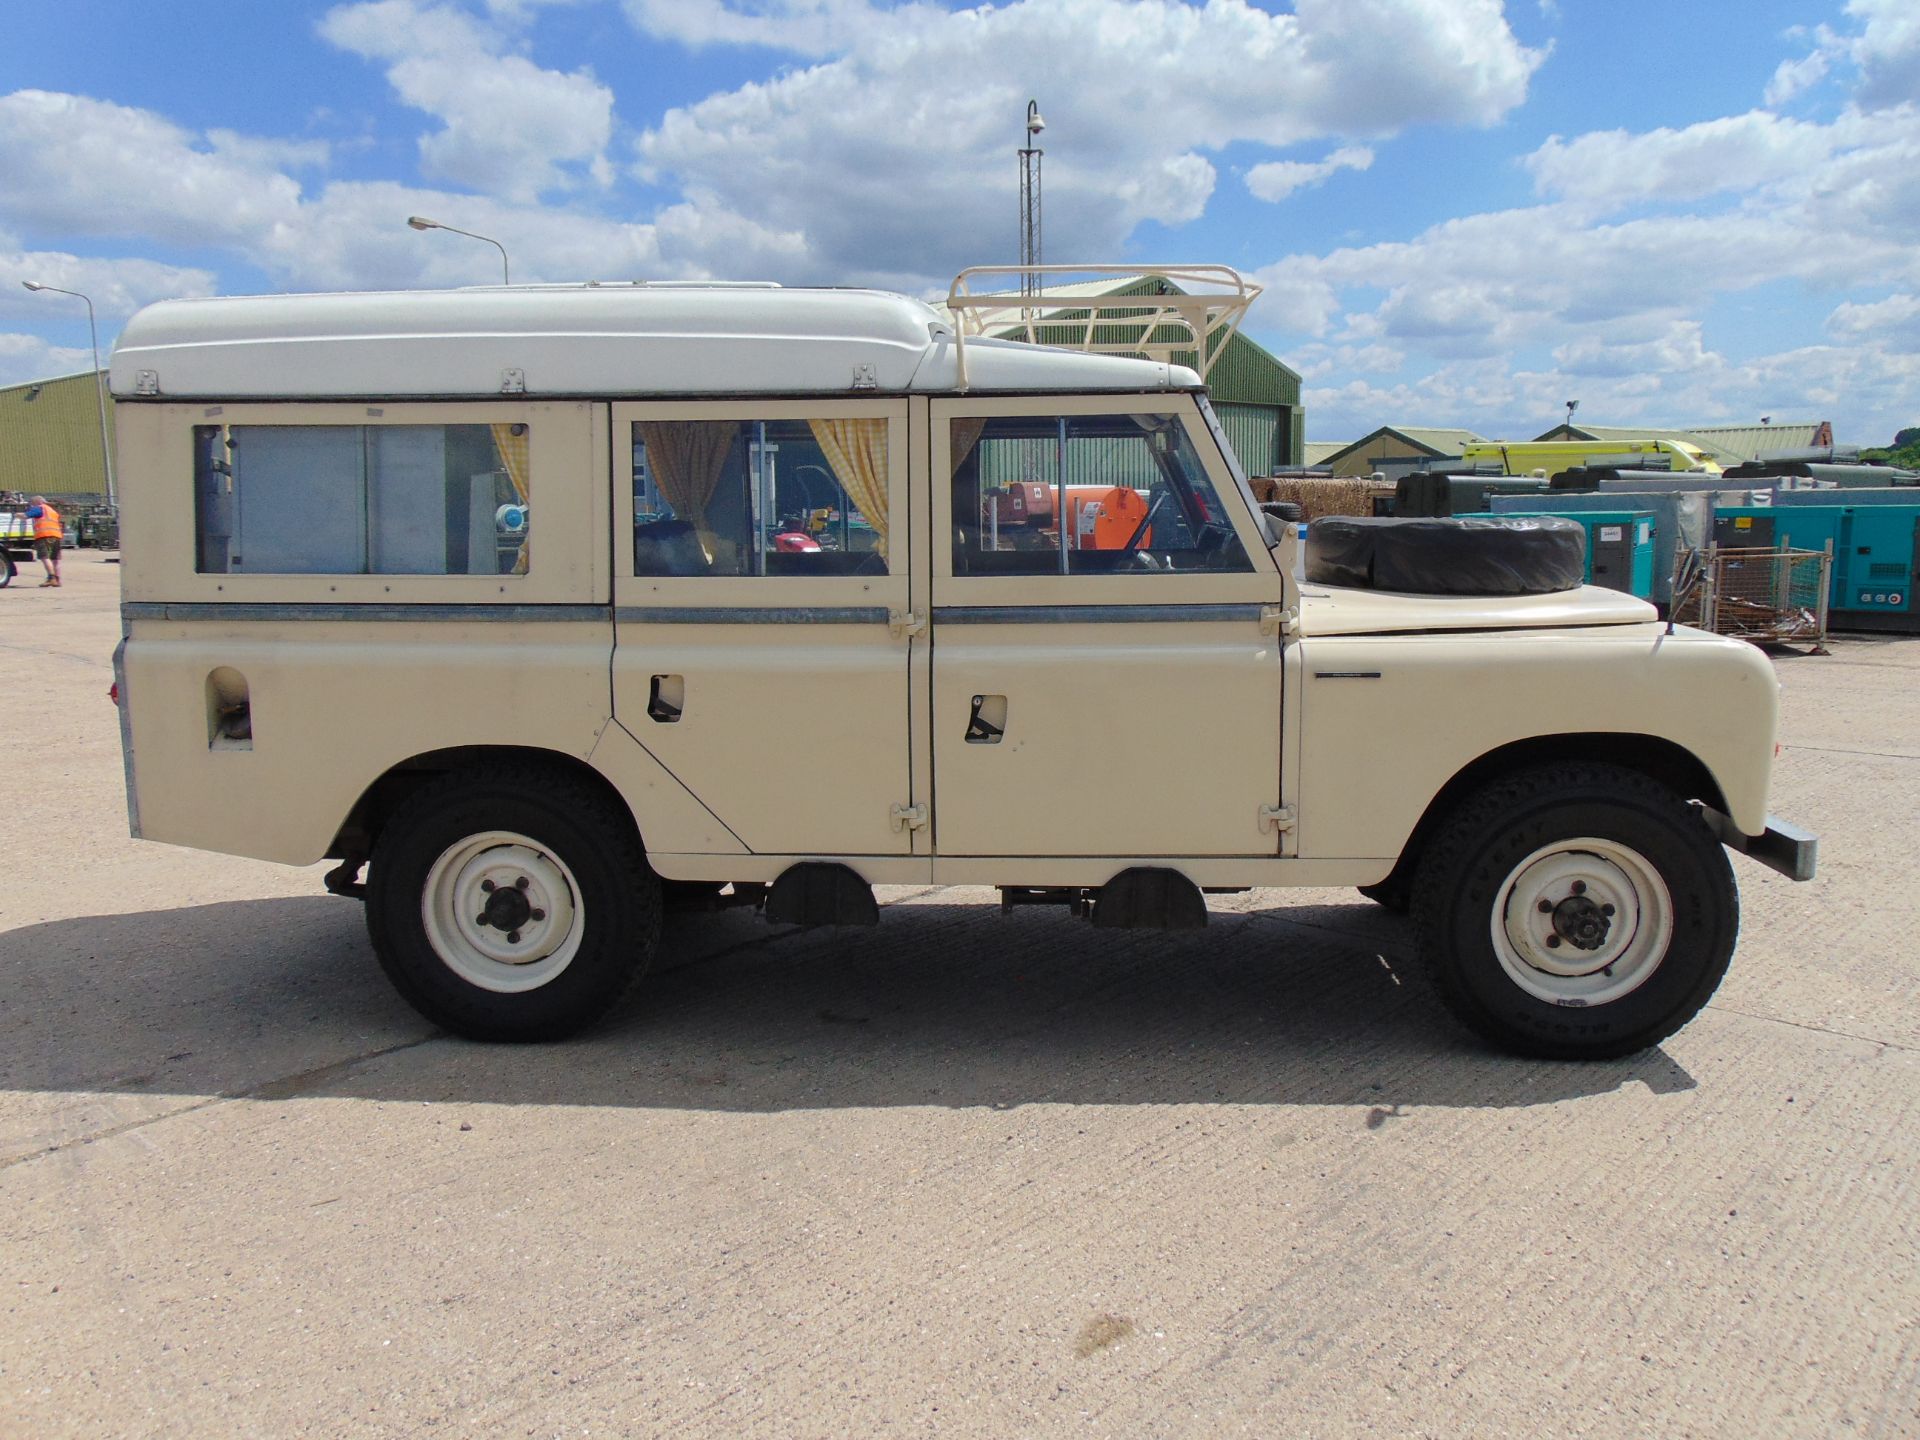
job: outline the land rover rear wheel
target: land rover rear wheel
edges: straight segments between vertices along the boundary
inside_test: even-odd
[[[387,821],[373,852],[367,890],[367,925],[380,964],[403,996],[433,1023],[472,1039],[547,1041],[572,1034],[606,1015],[645,969],[658,938],[661,911],[659,882],[647,866],[631,820],[596,790],[564,774],[506,767],[448,775],[421,788]]]
[[[1468,1026],[1501,1048],[1547,1058],[1612,1058],[1653,1046],[1691,1019],[1709,999],[1726,971],[1738,932],[1738,900],[1727,856],[1698,813],[1671,792],[1639,773],[1602,764],[1528,768],[1492,784],[1464,803],[1431,839],[1415,880],[1413,900],[1421,954],[1443,1001]]]

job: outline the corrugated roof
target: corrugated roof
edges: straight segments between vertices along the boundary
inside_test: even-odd
[[[1832,444],[1830,422],[1817,422],[1758,425],[1709,425],[1685,427],[1618,427],[1560,424],[1535,439],[1583,439],[1595,441],[1666,440],[1692,444],[1723,465],[1755,460],[1762,455],[1776,451],[1813,448]]]
[[[1465,444],[1482,441],[1483,437],[1470,430],[1453,428],[1396,426],[1388,425],[1379,428],[1358,440],[1351,442],[1323,458],[1323,463],[1331,462],[1350,453],[1356,453],[1375,441],[1391,436],[1434,457],[1457,456]]]
[[[1346,441],[1308,441],[1303,444],[1303,463],[1309,466],[1319,465],[1336,454],[1351,447],[1354,442]]]
[[[105,487],[98,406],[93,371],[0,387],[0,490],[61,495],[104,493]],[[108,399],[108,427],[112,428],[112,399]]]

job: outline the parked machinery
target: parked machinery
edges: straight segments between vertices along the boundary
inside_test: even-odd
[[[1920,604],[1915,601],[1915,581],[1920,578],[1920,503],[1812,504],[1796,500],[1764,507],[1727,507],[1715,513],[1714,536],[1719,545],[1804,550],[1830,549],[1833,559],[1829,598],[1830,624],[1836,628],[1908,631],[1920,629]],[[1848,492],[1848,501],[1865,492]],[[1803,492],[1811,499],[1819,492]]]
[[[1546,480],[1539,478],[1464,473],[1458,474],[1419,472],[1403,476],[1397,481],[1390,514],[1399,517],[1433,518],[1487,513],[1496,496],[1546,494],[1549,488]]]
[[[1586,533],[1584,582],[1646,599],[1653,599],[1656,515],[1648,510],[1586,510],[1564,511],[1548,508],[1529,512],[1569,520],[1581,524]],[[1515,512],[1503,511],[1455,518],[1498,518]]]

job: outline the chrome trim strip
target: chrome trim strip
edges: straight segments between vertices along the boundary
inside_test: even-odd
[[[121,607],[122,620],[199,621],[236,623],[286,621],[522,623],[594,622],[608,620],[611,608],[605,605],[488,603],[464,604],[428,603],[236,602],[124,602]]]
[[[617,621],[624,624],[798,625],[811,624],[888,624],[890,614],[886,607],[864,606],[717,606],[699,607],[677,606],[620,606],[614,612]]]
[[[125,662],[128,640],[124,635],[114,650],[111,665],[118,697],[117,704],[130,837],[142,839],[142,833],[135,785],[134,750]]]
[[[1375,679],[1382,678],[1382,672],[1376,671],[1316,671],[1312,673],[1316,679]]]
[[[1261,603],[1225,603],[1217,604],[1128,604],[961,606],[933,607],[934,622],[961,625],[1108,623],[1184,623],[1230,621],[1260,621],[1263,609]]]

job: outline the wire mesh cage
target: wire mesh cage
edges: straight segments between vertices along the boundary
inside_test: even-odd
[[[1677,564],[1670,615],[1674,621],[1720,634],[1757,642],[1802,642],[1819,647],[1826,639],[1832,555],[1826,551],[1711,547],[1683,552]]]

